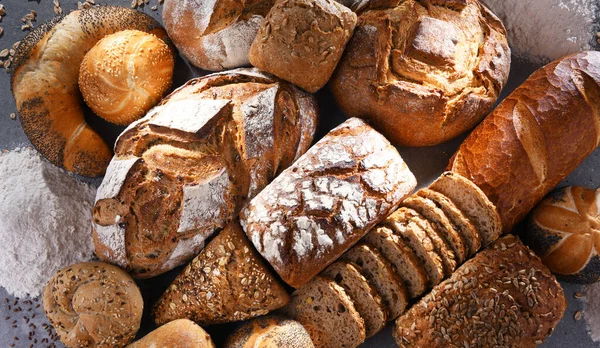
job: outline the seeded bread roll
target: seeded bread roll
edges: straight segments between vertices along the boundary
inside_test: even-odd
[[[234,331],[227,339],[224,348],[270,348],[274,347],[297,348],[314,348],[311,338],[304,326],[295,320],[285,319],[279,316],[269,315],[271,316],[260,317],[246,323]]]
[[[202,325],[209,325],[250,319],[282,307],[289,301],[289,295],[267,267],[262,259],[254,249],[237,222],[233,222],[217,235],[181,273],[156,303],[153,312],[157,326],[179,318],[188,318]]]
[[[42,301],[45,314],[63,343],[68,347],[104,347],[108,348],[123,347],[133,340],[140,326],[143,309],[143,301],[140,291],[132,278],[120,268],[108,264],[96,262],[85,262],[76,264],[59,270],[48,282],[42,295]]]
[[[162,347],[185,348],[216,348],[210,337],[202,328],[190,320],[184,319],[179,319],[168,323],[156,329],[139,340],[128,346],[128,348],[158,348]]]
[[[240,67],[249,65],[248,52],[263,19],[273,4],[274,0],[214,0],[210,1],[202,0],[164,0],[162,19],[166,29],[170,37],[181,52],[192,64],[205,70],[216,71]]]
[[[316,348],[354,348],[365,341],[365,332],[364,321],[356,310],[352,301],[341,286],[337,284],[332,280],[317,276],[304,286],[293,293],[290,303],[281,310],[284,314],[300,322],[309,333]]]
[[[350,119],[330,132],[289,168],[280,175],[248,204],[241,215],[242,226],[257,249],[287,284],[297,288],[305,284],[353,245],[371,228],[391,212],[416,187],[416,180],[394,147],[383,137],[360,119]]]
[[[397,319],[393,334],[399,347],[447,347],[451,345],[477,347],[534,347],[542,342],[552,331],[564,314],[566,303],[562,288],[548,269],[541,263],[540,259],[514,236],[505,236],[464,264],[447,280],[438,285],[417,303],[404,315]]]
[[[103,176],[111,157],[111,148],[85,121],[78,84],[79,69],[85,55],[99,40],[108,35],[125,30],[138,30],[152,34],[164,41],[168,40],[167,35],[158,22],[146,14],[126,8],[113,6],[95,6],[88,9],[74,11],[65,16],[58,17],[35,28],[23,39],[16,50],[15,59],[11,68],[11,84],[22,126],[27,136],[35,148],[52,163],[74,173],[91,177]]]
[[[122,266],[135,277],[146,278],[160,274],[188,261],[200,251],[206,239],[236,217],[242,206],[308,149],[313,137],[317,120],[317,107],[313,97],[300,89],[255,69],[241,69],[193,79],[166,98],[146,116],[133,124],[120,135],[115,146],[115,154],[97,194],[93,214],[93,231],[96,253],[102,260]]]
[[[477,0],[411,0],[407,1],[384,1],[361,13],[353,36],[349,43],[330,84],[333,95],[346,115],[350,117],[365,117],[394,144],[409,146],[428,146],[438,144],[453,138],[475,126],[492,108],[508,78],[510,62],[510,52],[506,38],[506,31],[499,19]]]

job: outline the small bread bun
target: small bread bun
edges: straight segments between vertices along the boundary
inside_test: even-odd
[[[170,322],[156,329],[137,341],[128,346],[128,348],[145,348],[166,347],[189,348],[214,348],[215,346],[208,333],[194,322],[187,319],[179,319]]]
[[[600,246],[597,241],[600,237],[600,196],[599,191],[579,186],[571,186],[557,189],[550,193],[531,213],[526,230],[526,240],[530,247],[541,257],[544,264],[560,278],[572,282],[588,284],[600,281]]]
[[[143,309],[143,300],[139,289],[131,277],[118,267],[103,263],[95,262],[85,262],[76,264],[59,270],[50,280],[44,290],[42,297],[43,307],[47,317],[62,341],[68,347],[123,347],[133,340],[140,326]]]
[[[255,319],[246,323],[233,332],[224,345],[225,348],[264,348],[275,347],[298,348],[313,348],[314,346],[310,336],[305,328],[297,321],[276,316],[268,316]]]
[[[85,101],[96,114],[109,122],[121,125],[127,125],[140,118],[159,102],[171,86],[174,66],[174,55],[168,45],[162,40],[151,34],[136,30],[125,30],[105,37],[94,46],[85,56],[80,68],[79,81],[79,86]]]

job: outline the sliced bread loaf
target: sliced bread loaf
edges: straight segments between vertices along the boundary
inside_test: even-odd
[[[357,311],[352,301],[343,288],[334,281],[317,275],[312,280],[292,294],[291,301],[282,309],[282,313],[301,323],[306,329],[310,335],[316,348],[354,348],[365,341],[365,328],[363,320]]]
[[[469,255],[474,255],[481,247],[481,239],[474,225],[470,221],[450,199],[444,195],[440,193],[427,188],[425,188],[418,191],[417,194],[427,198],[434,202],[438,208],[442,210],[452,224],[455,230],[459,232],[469,249]]]
[[[387,315],[380,296],[378,294],[374,288],[360,272],[360,266],[346,261],[336,261],[321,273],[321,275],[332,279],[338,284],[342,286],[353,302],[357,311],[364,320],[366,333],[366,337],[371,337],[382,329],[385,325],[387,321]]]
[[[391,264],[376,250],[370,246],[365,244],[358,244],[343,255],[341,259],[352,262],[361,267],[361,272],[369,282],[377,291],[381,297],[387,311],[388,316],[388,320],[392,320],[402,314],[405,310],[409,301],[408,293],[403,281],[395,272]]]
[[[382,226],[378,226],[364,237],[362,241],[371,246],[381,253],[390,263],[393,267],[397,275],[403,280],[407,287],[410,298],[415,298],[424,293],[427,288],[429,279],[423,264],[412,250],[406,244],[403,239],[393,233],[388,227]]]

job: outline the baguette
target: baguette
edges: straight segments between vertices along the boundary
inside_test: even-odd
[[[581,163],[600,143],[600,52],[591,51],[577,53],[553,62],[538,70],[500,104],[469,136],[450,160],[448,169],[468,178],[481,188],[498,209],[502,222],[504,232],[508,232],[549,192]]]

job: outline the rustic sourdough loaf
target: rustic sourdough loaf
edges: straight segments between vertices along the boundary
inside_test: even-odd
[[[278,280],[266,266],[263,260],[254,249],[237,222],[233,222],[217,235],[181,273],[156,303],[153,312],[157,324],[161,325],[178,318],[188,318],[202,325],[208,325],[249,319],[282,307],[289,301],[289,296]]]
[[[540,259],[514,236],[506,236],[496,242],[460,267],[449,279],[438,285],[402,316],[397,319],[394,334],[397,344],[401,347],[447,347],[451,345],[477,347],[534,347],[542,342],[552,331],[564,314],[566,303],[562,288],[548,269],[541,263]]]
[[[299,322],[279,316],[270,315],[257,318],[247,322],[233,332],[227,339],[224,348],[272,348],[276,347],[289,348],[313,348],[312,339],[304,327]]]
[[[288,305],[282,309],[283,313],[301,323],[306,329],[310,335],[316,348],[354,348],[365,341],[365,332],[364,321],[356,310],[352,301],[341,286],[333,280],[317,276],[301,288],[294,292]]]
[[[190,320],[184,319],[179,319],[170,322],[156,329],[137,341],[128,346],[128,348],[166,348],[170,347],[177,348],[216,348],[210,337],[202,328]]]
[[[144,31],[153,34],[162,40],[167,41],[167,35],[158,22],[146,14],[122,7],[108,6],[95,6],[88,9],[74,11],[65,16],[59,16],[35,28],[23,39],[16,50],[15,59],[11,68],[11,84],[22,126],[27,136],[35,148],[52,163],[74,173],[91,177],[103,176],[111,157],[111,147],[85,122],[78,84],[79,67],[85,55],[99,40],[108,35],[128,29]]]
[[[416,187],[416,180],[394,147],[382,136],[361,120],[353,118],[334,129],[289,168],[280,175],[251,201],[241,214],[242,225],[258,251],[265,257],[285,282],[296,288],[302,286],[336,259],[354,244],[377,223],[388,215]]]
[[[532,76],[508,96],[477,128],[463,143],[450,161],[448,169],[467,177],[480,187],[497,207],[502,220],[504,231],[508,232],[549,192],[572,171],[596,148],[600,141],[600,52],[593,51],[574,54],[553,62],[535,72]]]
[[[453,138],[473,127],[491,110],[508,77],[510,62],[510,52],[506,38],[506,31],[499,19],[477,0],[409,0],[405,1],[370,1],[359,17],[357,26],[330,84],[334,96],[344,113],[351,117],[365,117],[392,142],[397,145],[416,146],[435,145]]]
[[[298,88],[255,69],[241,69],[193,79],[166,98],[146,116],[133,124],[120,135],[115,146],[115,154],[97,194],[93,214],[94,241],[97,255],[103,260],[120,265],[136,277],[143,278],[155,276],[184,263],[196,255],[203,246],[206,238],[222,228],[237,215],[242,206],[278,174],[309,148],[316,127],[317,109],[314,98]]]

